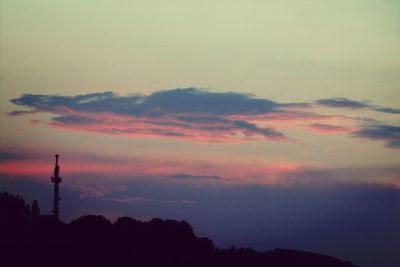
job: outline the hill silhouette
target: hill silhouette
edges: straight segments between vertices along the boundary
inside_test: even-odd
[[[72,221],[68,224],[60,221],[51,215],[41,215],[39,206],[36,200],[30,207],[23,198],[3,192],[0,196],[0,265],[5,266],[140,266],[147,267],[154,266],[177,267],[184,266],[203,267],[210,266],[221,267],[228,266],[232,267],[241,266],[304,266],[345,267],[356,266],[349,262],[325,255],[300,251],[280,249],[265,252],[261,252],[248,248],[240,248],[220,249],[214,246],[212,240],[205,238],[200,238],[195,235],[191,226],[185,221],[154,219],[148,222],[144,222],[128,217],[120,217],[113,223],[100,215],[86,215]]]

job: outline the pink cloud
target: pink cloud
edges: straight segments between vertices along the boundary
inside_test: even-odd
[[[289,139],[271,127],[252,124],[253,116],[243,117],[240,120],[226,116],[212,117],[218,121],[206,121],[207,117],[202,121],[197,120],[201,116],[188,114],[183,115],[187,117],[191,117],[194,121],[178,119],[184,114],[175,114],[174,116],[152,117],[144,117],[129,115],[121,115],[110,113],[94,113],[88,112],[80,113],[70,110],[65,110],[65,113],[60,117],[55,117],[52,122],[41,122],[55,127],[64,128],[77,131],[92,132],[139,138],[165,138],[200,142],[221,143],[239,143],[245,141],[263,140],[278,141],[284,141]],[[39,121],[31,121],[37,123]]]
[[[61,176],[65,185],[71,186],[73,190],[80,192],[82,197],[105,197],[112,192],[124,190],[122,187],[108,186],[101,185],[97,186],[84,186],[95,182],[102,184],[130,182],[136,180],[146,180],[164,184],[185,184],[195,186],[230,186],[253,185],[286,186],[295,186],[299,185],[316,186],[340,183],[358,183],[382,185],[388,185],[400,188],[400,182],[398,178],[398,170],[392,168],[371,170],[359,168],[355,170],[349,169],[336,170],[334,167],[305,165],[300,163],[284,161],[275,161],[269,164],[252,163],[199,161],[176,159],[165,160],[154,158],[141,158],[117,160],[107,162],[107,159],[88,158],[77,155],[72,159],[61,159]],[[13,177],[29,178],[49,184],[54,165],[48,160],[40,159],[14,159],[0,162],[0,172]]]
[[[267,179],[264,177],[276,177],[284,174],[296,172],[303,167],[299,164],[285,162],[268,165],[252,164],[248,164],[237,162],[226,162],[222,161],[216,162],[188,159],[186,160],[170,158],[167,160],[160,158],[114,158],[110,160],[106,158],[92,157],[76,154],[71,154],[66,157],[61,157],[61,177],[65,177],[67,183],[71,182],[75,183],[76,189],[84,195],[99,195],[106,194],[110,189],[107,187],[85,187],[80,186],[82,181],[75,178],[85,176],[85,182],[89,182],[94,179],[111,179],[115,181],[119,180],[124,181],[146,177],[167,182],[172,182],[216,184],[230,184],[253,182],[261,181]],[[0,162],[0,172],[19,177],[30,177],[37,180],[48,182],[53,171],[54,165],[52,157],[50,159],[27,153],[23,158],[18,158],[6,160]],[[191,174],[192,179],[167,179],[181,173],[182,174]],[[207,179],[210,177],[215,177],[215,179]],[[100,177],[110,177],[108,178],[98,178]]]

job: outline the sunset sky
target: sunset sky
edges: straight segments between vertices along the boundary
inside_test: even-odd
[[[51,213],[52,187],[50,180],[54,166],[54,154],[59,152],[62,180],[61,187],[60,218],[67,221],[87,213],[102,214],[111,219],[125,215],[144,220],[157,217],[187,220],[198,235],[210,237],[220,247],[247,246],[262,250],[278,247],[312,251],[342,258],[363,266],[399,266],[400,234],[400,2],[389,0],[359,0],[203,1],[180,0],[148,1],[2,0],[0,10],[0,189],[21,195],[30,202],[37,199],[43,213]]]

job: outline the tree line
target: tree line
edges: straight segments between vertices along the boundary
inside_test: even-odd
[[[328,256],[312,253],[292,250],[278,249],[264,252],[260,252],[250,248],[235,248],[223,249],[217,248],[209,238],[195,236],[191,225],[184,221],[168,220],[157,218],[144,222],[128,217],[120,217],[114,223],[100,215],[87,215],[79,217],[67,224],[50,215],[42,215],[37,200],[29,206],[22,197],[3,192],[0,197],[0,266],[100,266],[181,267],[202,267],[271,266],[307,266],[346,267],[354,266],[352,263]]]

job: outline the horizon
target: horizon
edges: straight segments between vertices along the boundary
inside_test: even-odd
[[[0,190],[23,196],[30,204],[36,198],[44,213],[51,213],[53,192],[50,179],[54,166],[54,154],[60,154],[60,219],[67,222],[84,214],[101,214],[112,220],[124,215],[146,221],[156,217],[188,221],[194,228],[197,235],[210,237],[218,247],[235,246],[266,250],[278,247],[311,251],[345,259],[362,266],[399,266],[397,253],[400,249],[400,45],[398,3],[394,1],[336,1],[328,4],[323,1],[202,1],[85,1],[62,1],[4,0],[0,4]]]

